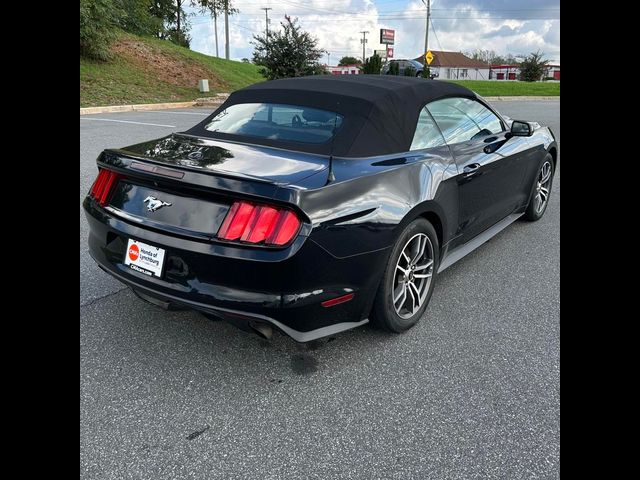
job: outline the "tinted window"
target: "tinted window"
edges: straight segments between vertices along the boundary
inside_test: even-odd
[[[336,130],[341,126],[343,119],[341,115],[327,111],[308,107],[280,104],[252,103],[231,105],[217,114],[205,128],[210,131],[252,137],[256,137],[305,143],[323,143],[332,138]]]
[[[430,103],[427,107],[440,128],[447,142],[451,144],[463,142],[489,135],[498,133],[503,130],[501,122],[497,116],[477,101],[463,98],[449,98]]]
[[[417,123],[417,127],[414,135],[410,150],[416,150],[435,147],[445,144],[445,140],[435,124],[431,116],[425,107],[421,112]]]

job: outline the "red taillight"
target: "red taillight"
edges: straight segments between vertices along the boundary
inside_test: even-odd
[[[268,245],[285,245],[295,236],[299,229],[301,224],[299,219],[292,211],[265,205],[257,205],[246,202],[235,202],[229,210],[217,234],[218,238],[226,240],[233,240],[256,244],[261,243]]]
[[[105,169],[101,169],[90,191],[90,196],[98,202],[102,206],[106,205],[111,189],[118,179],[121,178],[121,175],[110,170]]]

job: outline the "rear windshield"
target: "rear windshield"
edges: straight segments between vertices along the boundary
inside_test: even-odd
[[[343,117],[336,113],[308,107],[283,104],[263,103],[245,103],[231,105],[218,113],[204,128],[209,131],[252,137],[266,138],[266,139],[318,144],[329,141],[342,124]]]

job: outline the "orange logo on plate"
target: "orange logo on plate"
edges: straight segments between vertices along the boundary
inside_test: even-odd
[[[135,261],[138,259],[139,255],[139,248],[137,245],[133,244],[129,249],[129,259],[130,257],[131,261]]]

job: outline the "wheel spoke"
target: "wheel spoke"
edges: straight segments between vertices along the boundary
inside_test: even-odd
[[[541,171],[541,178],[540,182],[541,184],[545,184],[549,179],[551,174],[551,168],[549,163],[545,163]]]
[[[403,303],[406,299],[406,284],[402,283],[395,288],[393,302],[397,307],[397,308],[401,308]],[[399,300],[401,300],[402,298],[402,301],[399,306],[397,306]],[[398,292],[399,289],[399,294]]]
[[[415,308],[416,300],[414,294],[411,288],[407,288],[408,291],[412,299],[412,308],[411,312],[413,313],[414,312],[416,307]]]
[[[402,255],[405,259],[407,263],[407,265],[410,265],[411,261],[409,257],[405,252],[406,248],[405,246],[405,250],[402,251]]]
[[[421,252],[425,251],[424,250],[424,246],[426,243],[426,239],[423,243],[422,238],[422,236],[418,236],[417,239],[417,244],[418,242],[417,248],[417,252],[414,258],[413,257],[410,263],[412,264],[412,265],[416,263],[419,259],[421,255]]]
[[[417,271],[419,271],[427,268],[433,265],[433,260],[430,260],[424,264],[420,265],[416,265],[414,270]]]
[[[417,278],[427,278],[432,276],[432,273],[426,273],[424,274],[414,274],[414,277]]]
[[[408,275],[409,270],[403,268],[398,265],[397,264],[396,268],[401,271],[403,275]]]
[[[426,235],[423,240],[423,237],[418,237],[419,241],[419,247],[417,256],[415,258],[412,263],[414,265],[423,257],[425,250],[427,242]]]
[[[393,299],[394,305],[400,299],[404,290],[404,283],[400,283],[394,290],[394,295]]]
[[[409,284],[409,288],[410,292],[412,290],[415,292],[417,301],[417,308],[420,308],[421,302],[421,296],[419,291],[415,283],[411,282]],[[415,310],[415,304],[414,306],[414,312]]]

